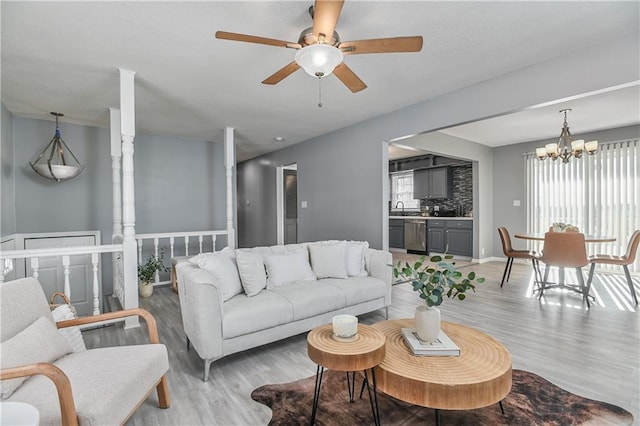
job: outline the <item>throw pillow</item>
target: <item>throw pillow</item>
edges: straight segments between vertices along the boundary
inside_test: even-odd
[[[52,362],[73,351],[72,347],[61,335],[54,324],[48,319],[44,317],[40,318],[20,332],[0,345],[0,368],[3,369],[42,362]],[[29,376],[0,381],[2,399],[7,399]]]
[[[264,262],[267,272],[267,289],[271,289],[298,281],[311,281],[316,279],[309,263],[307,251],[297,251],[284,254],[264,254]]]
[[[308,247],[313,271],[317,278],[347,278],[346,260],[346,244],[343,242],[329,244],[323,243],[310,244]]]
[[[263,258],[261,254],[245,251],[238,251],[236,255],[237,264],[242,286],[246,294],[250,297],[257,294],[266,287],[267,281]]]
[[[64,337],[73,349],[73,352],[78,352],[85,351],[86,347],[79,326],[74,326],[70,327],[58,328],[59,333]],[[68,304],[62,304],[56,308],[51,312],[55,322],[74,319],[76,318],[74,314],[71,310]]]
[[[365,268],[365,254],[370,244],[366,241],[361,242],[357,241],[346,241],[346,264],[347,274],[350,276],[366,276],[368,275]]]
[[[196,261],[197,265],[211,274],[214,278],[221,293],[221,298],[225,301],[242,292],[242,287],[236,264],[236,260],[228,255],[228,253],[216,252],[197,255]]]

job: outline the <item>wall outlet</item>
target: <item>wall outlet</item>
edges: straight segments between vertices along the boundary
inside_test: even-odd
[[[481,251],[481,255],[484,256],[485,254],[485,248],[482,248]]]
[[[513,206],[518,207],[522,206],[521,205],[521,201],[519,200],[513,200]]]
[[[307,201],[301,201],[301,208],[307,208],[308,204]]]

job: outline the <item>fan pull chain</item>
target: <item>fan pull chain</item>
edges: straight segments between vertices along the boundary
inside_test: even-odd
[[[318,108],[321,108],[322,106],[322,93],[321,89],[322,83],[321,85],[322,78],[320,77],[318,77],[319,87],[318,86],[319,91],[318,100],[318,105],[317,103]]]

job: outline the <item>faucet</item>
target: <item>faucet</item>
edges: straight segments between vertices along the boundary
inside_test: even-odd
[[[400,200],[398,201],[397,202],[395,206],[395,210],[396,209],[398,208],[398,204],[402,204],[402,215],[404,215],[404,202]]]

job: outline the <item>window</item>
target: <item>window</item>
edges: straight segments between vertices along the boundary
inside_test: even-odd
[[[540,161],[536,159],[535,154],[525,154],[525,165],[527,188],[527,232],[544,233],[555,222],[569,223],[578,226],[581,231],[589,234],[614,236],[617,240],[613,243],[587,245],[590,254],[600,253],[625,254],[629,238],[635,229],[640,229],[640,150],[638,139],[601,144],[597,154],[579,159],[571,158],[568,164],[562,164],[561,159]],[[640,257],[634,265],[630,265],[630,270],[640,272]]]
[[[390,174],[391,201],[392,209],[396,209],[397,204],[400,200],[404,205],[404,209],[407,210],[413,209],[418,211],[420,207],[420,201],[413,198],[413,171],[408,171],[406,172],[401,172]],[[397,208],[400,209],[402,204]]]

